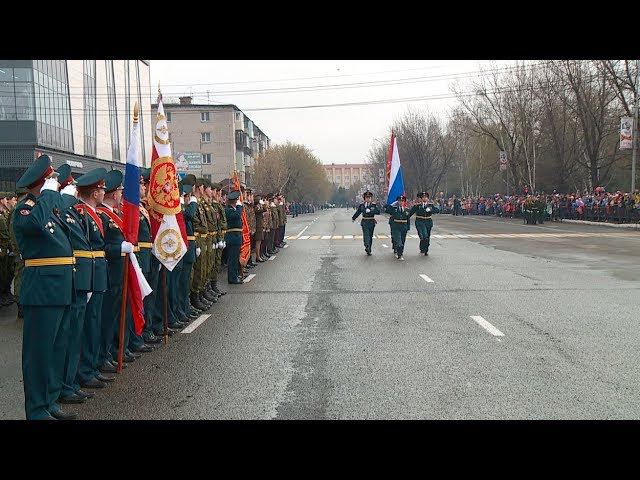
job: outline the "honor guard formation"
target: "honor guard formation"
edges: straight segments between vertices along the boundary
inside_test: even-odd
[[[226,293],[218,283],[219,274],[226,267],[228,284],[242,284],[248,271],[278,252],[285,244],[286,210],[284,197],[278,194],[254,195],[250,189],[228,191],[222,185],[188,174],[179,184],[183,216],[188,240],[188,251],[172,271],[166,271],[166,289],[160,279],[161,264],[152,252],[153,245],[147,197],[151,169],[141,169],[138,239],[136,243],[126,241],[123,232],[123,174],[116,170],[95,169],[74,179],[67,164],[54,171],[49,156],[41,155],[17,182],[18,192],[0,194],[0,300],[4,306],[12,303],[11,282],[23,322],[22,368],[26,419],[74,419],[78,414],[62,410],[60,405],[84,403],[116,379],[119,339],[123,337],[124,367],[162,344],[165,304],[169,337],[212,307]],[[137,336],[128,302],[124,336],[117,335],[122,307],[125,257],[134,253],[141,271],[152,290],[143,300],[144,324],[141,334]],[[243,211],[249,228],[243,230]]]

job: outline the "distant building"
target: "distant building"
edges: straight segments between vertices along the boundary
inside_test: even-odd
[[[192,97],[180,97],[180,103],[163,103],[167,120],[173,155],[177,159],[182,152],[186,158],[194,158],[201,154],[202,166],[190,172],[216,182],[230,177],[234,169],[238,171],[241,181],[250,186],[254,159],[270,146],[270,139],[235,105],[222,105],[192,104]],[[157,103],[152,108],[154,118],[157,111]]]
[[[343,187],[347,189],[357,182],[365,183],[366,179],[364,177],[366,174],[368,166],[367,164],[337,164],[333,163],[323,165],[329,181],[337,187]]]

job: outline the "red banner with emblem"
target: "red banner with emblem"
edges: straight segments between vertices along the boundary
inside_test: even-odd
[[[250,257],[251,251],[251,244],[250,233],[248,224],[247,215],[245,210],[243,207],[242,214],[242,243],[240,251],[240,262],[242,266],[246,266]],[[240,187],[240,183],[237,171],[235,171],[233,178],[234,190],[241,191]],[[241,194],[239,199],[242,203],[244,200],[243,195]]]

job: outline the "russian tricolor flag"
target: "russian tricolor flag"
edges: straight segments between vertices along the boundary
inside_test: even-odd
[[[387,205],[395,202],[397,197],[405,193],[404,188],[403,176],[399,156],[396,137],[394,133],[392,133],[389,154],[390,162],[389,188],[387,200]]]
[[[123,233],[126,240],[136,246],[138,238],[140,212],[139,208],[140,202],[140,171],[141,165],[139,152],[139,126],[137,116],[137,103],[136,106],[136,113],[134,113],[134,121],[126,163],[124,179],[123,204]],[[128,265],[127,292],[128,301],[134,324],[136,334],[140,335],[144,326],[143,303],[143,298],[152,291],[141,270],[134,254],[130,252]]]

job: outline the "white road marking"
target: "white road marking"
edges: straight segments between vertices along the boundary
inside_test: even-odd
[[[243,283],[247,283],[251,281],[256,275],[257,274],[249,274],[243,281]]]
[[[308,229],[310,225],[306,226],[297,236],[298,239],[300,236],[301,235]]]
[[[388,245],[384,244],[381,245],[385,248],[389,248]]]
[[[495,336],[504,336],[504,334],[481,316],[470,316],[472,319],[491,334]]]
[[[276,255],[273,255],[267,260],[271,261],[275,259],[276,257]]]
[[[212,315],[208,314],[204,314],[200,316],[195,320],[195,321],[181,331],[182,334],[187,334],[191,333],[200,325],[207,319]]]
[[[346,239],[353,239],[353,235],[344,235],[343,238]]]
[[[299,236],[298,239],[300,239],[305,240],[310,238],[310,236]]]
[[[324,240],[328,239],[331,239],[331,235],[324,235],[320,238]]]
[[[434,282],[431,278],[424,274],[420,274],[420,277],[428,283],[434,283]]]

